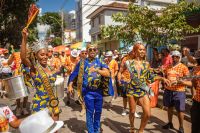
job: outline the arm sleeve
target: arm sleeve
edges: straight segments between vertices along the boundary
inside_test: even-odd
[[[101,59],[100,64],[101,62],[101,68],[107,68],[108,70],[108,65],[103,61]]]
[[[3,108],[3,112],[8,120],[9,122],[9,123],[15,120],[16,118],[16,117],[8,106],[4,107]]]
[[[79,62],[76,66],[74,70],[71,74],[69,78],[69,80],[67,84],[69,85],[70,81],[71,82],[78,76],[80,64],[80,60]]]
[[[184,76],[188,76],[189,74],[189,69],[185,66],[184,65],[183,74]]]

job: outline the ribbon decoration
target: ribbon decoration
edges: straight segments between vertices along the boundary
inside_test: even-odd
[[[36,64],[38,72],[41,76],[41,79],[43,83],[44,87],[45,88],[50,99],[49,104],[50,108],[49,108],[52,113],[56,115],[60,113],[61,111],[58,106],[59,102],[58,98],[54,95],[53,88],[51,85],[47,75],[40,65],[37,64],[37,66]]]
[[[35,18],[39,12],[39,11],[38,7],[34,4],[31,4],[29,10],[28,17],[28,21],[25,28],[28,28],[29,26]]]

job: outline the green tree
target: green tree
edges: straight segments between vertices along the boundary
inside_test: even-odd
[[[56,37],[52,39],[54,40],[51,41],[51,45],[55,47],[56,46],[58,46],[62,44],[62,39],[60,37]]]
[[[18,49],[21,43],[21,32],[23,28],[24,28],[28,18],[28,12],[30,4],[37,2],[39,0],[20,0],[20,3],[19,0],[2,0],[1,3],[2,4],[0,8],[0,44],[2,48],[8,44],[14,45],[13,46]]]
[[[57,37],[61,37],[62,35],[62,31],[61,24],[62,22],[61,17],[58,12],[47,12],[41,16],[40,19],[40,23],[50,25],[50,29],[47,33],[47,37],[48,36],[51,34],[53,34]]]
[[[188,34],[194,33],[198,33],[200,31],[200,27],[193,27],[187,23],[187,18],[192,13],[200,8],[199,4],[195,3],[188,3],[184,1],[182,1],[177,4],[174,4],[170,5],[161,11],[152,10],[147,7],[134,5],[135,4],[131,3],[129,5],[127,14],[125,14],[119,13],[112,16],[113,20],[116,22],[124,23],[122,25],[118,25],[116,26],[112,25],[108,26],[104,26],[101,28],[102,36],[105,38],[113,38],[124,41],[124,42],[129,44],[135,42],[135,39],[134,39],[136,35],[141,35],[142,40],[147,43],[146,44],[155,46],[158,45],[164,45],[168,44],[172,40],[180,41],[180,40],[184,39],[184,36]]]

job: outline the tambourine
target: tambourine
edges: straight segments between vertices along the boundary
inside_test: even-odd
[[[49,106],[52,108],[54,108],[58,106],[59,102],[58,98],[54,98],[49,101]]]

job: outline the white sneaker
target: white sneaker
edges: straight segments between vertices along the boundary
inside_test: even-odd
[[[29,113],[26,108],[23,108],[22,111],[23,115],[25,115],[29,114]]]
[[[127,114],[127,110],[125,109],[124,108],[121,115],[124,116],[128,115]]]
[[[22,111],[22,109],[20,108],[16,108],[16,116],[20,116]]]
[[[140,115],[136,112],[134,113],[136,114],[134,114],[136,118],[140,118],[142,116]]]

